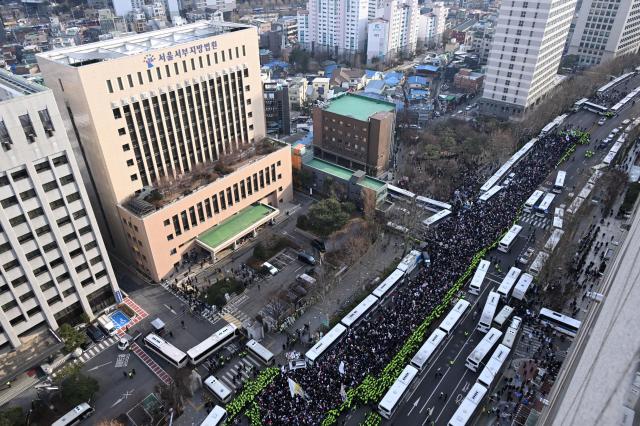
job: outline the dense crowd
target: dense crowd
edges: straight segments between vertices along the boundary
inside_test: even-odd
[[[528,197],[542,182],[566,150],[579,140],[579,133],[568,132],[548,135],[540,139],[527,156],[514,167],[515,176],[509,185],[485,203],[477,201],[462,203],[460,199],[475,200],[477,196],[458,197],[453,215],[437,226],[429,229],[424,237],[431,260],[430,266],[422,269],[394,292],[389,301],[373,312],[368,319],[352,329],[311,367],[287,372],[279,376],[257,397],[262,422],[267,425],[319,425],[327,411],[342,404],[341,390],[356,387],[368,374],[379,375],[411,333],[440,302],[447,291],[464,272],[477,252],[490,244],[513,223],[517,211]],[[288,377],[300,384],[307,397],[291,396],[288,385]],[[344,375],[339,372],[340,363],[344,363]],[[476,191],[482,182],[476,182]],[[463,191],[470,192],[468,185]]]

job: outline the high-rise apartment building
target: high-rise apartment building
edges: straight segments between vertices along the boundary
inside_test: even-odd
[[[377,14],[378,18],[368,23],[367,62],[371,62],[375,58],[382,60],[394,59],[404,54],[409,56],[415,53],[418,36],[418,27],[420,12],[417,0],[382,0]]]
[[[0,71],[0,227],[0,266],[0,348],[14,348],[21,345],[21,338],[37,333],[41,329],[56,329],[65,322],[75,324],[83,312],[91,318],[120,298],[120,292],[66,132],[52,92],[46,88],[32,83],[4,71]]]
[[[637,53],[640,46],[640,0],[629,0],[625,1],[613,0],[584,0],[579,11],[569,48],[569,54],[578,56],[578,64],[585,66],[595,65],[626,54]]]
[[[303,11],[298,17],[298,40],[308,49],[330,51],[337,54],[356,54],[364,51],[367,34],[367,25],[369,17],[369,0],[308,0],[306,15]]]
[[[120,255],[128,259],[154,281],[166,276],[196,244],[197,236],[255,203],[266,203],[274,205],[291,198],[290,161],[276,153],[282,151],[277,143],[262,142],[266,134],[263,93],[260,73],[257,30],[252,26],[220,22],[202,21],[196,23],[97,43],[43,53],[37,58],[46,83],[53,90],[59,105],[65,105],[69,129],[73,129],[73,140],[82,148],[96,191],[110,241]]]
[[[502,2],[487,64],[483,98],[480,102],[483,112],[505,118],[520,115],[535,104],[555,86],[557,79],[557,72],[576,4],[576,0],[509,0]]]

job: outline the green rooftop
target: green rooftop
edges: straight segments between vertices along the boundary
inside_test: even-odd
[[[368,121],[369,117],[379,112],[395,112],[396,104],[363,96],[351,94],[346,94],[332,99],[329,104],[324,110],[341,115],[348,116],[361,121]]]
[[[321,171],[325,173],[345,181],[349,181],[354,173],[352,170],[317,158],[315,158],[304,164],[307,166]],[[386,185],[383,181],[367,176],[366,176],[357,184],[377,192]]]
[[[240,234],[244,231],[276,211],[276,209],[262,204],[257,204],[248,207],[231,217],[223,221],[219,224],[206,231],[197,237],[199,241],[214,249]]]

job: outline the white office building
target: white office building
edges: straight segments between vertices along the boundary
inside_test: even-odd
[[[383,0],[377,14],[378,18],[369,22],[367,34],[367,62],[371,63],[375,57],[382,61],[394,59],[402,54],[409,55],[415,53],[418,36],[418,28],[420,12],[417,0]]]
[[[339,54],[352,54],[364,51],[367,34],[367,26],[369,15],[369,0],[308,0],[307,15],[304,19],[304,13],[298,13],[298,39],[308,49],[329,51]]]
[[[557,72],[576,5],[576,0],[540,0],[534,1],[514,0],[502,2],[487,64],[483,96],[481,103],[483,112],[505,118],[518,116],[534,105],[554,87],[557,81]]]
[[[34,335],[49,328],[55,330],[65,322],[75,323],[84,312],[93,320],[95,315],[121,297],[72,149],[52,92],[45,87],[30,83],[20,77],[0,71],[0,218],[0,353],[15,348]]]
[[[640,0],[583,0],[577,19],[569,49],[569,54],[578,56],[578,65],[589,66],[599,64],[623,55],[637,53],[640,46]]]

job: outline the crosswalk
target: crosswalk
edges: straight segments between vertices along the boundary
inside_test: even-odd
[[[243,323],[252,319],[237,307],[249,298],[244,292],[231,300],[226,304],[218,315],[221,318],[229,323],[236,325],[237,327],[241,327]]]
[[[524,325],[521,335],[516,348],[514,352],[516,358],[529,358],[542,346],[542,342],[540,338],[534,334],[534,329],[528,325]]]
[[[228,388],[235,390],[240,386],[235,384],[233,379],[237,376],[238,371],[240,368],[240,381],[243,383],[251,377],[248,371],[252,369],[255,370],[259,370],[262,366],[260,362],[250,354],[248,354],[240,359],[222,374],[216,377],[224,383]]]
[[[87,350],[83,352],[81,356],[74,360],[74,362],[78,362],[85,363],[100,353],[114,344],[120,339],[116,336],[112,336],[96,344]]]
[[[131,345],[132,350],[149,369],[164,383],[168,385],[173,381],[169,374],[152,359],[136,342]]]
[[[173,295],[178,299],[185,305],[189,306],[189,302],[178,292],[174,291],[168,283],[163,281],[161,284],[164,289]],[[211,312],[206,312],[201,315],[202,317],[215,327],[220,319],[220,314],[215,314]]]
[[[524,213],[521,218],[521,221],[545,230],[549,228],[552,220],[548,217],[540,218],[542,217],[537,216],[533,213]]]

